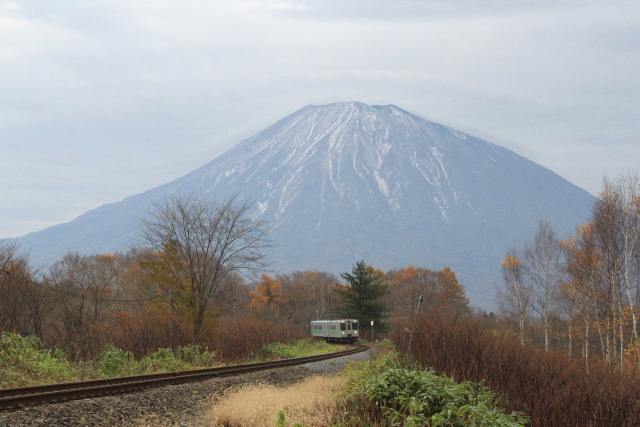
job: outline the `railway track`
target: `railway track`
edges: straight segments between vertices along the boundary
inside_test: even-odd
[[[352,354],[367,350],[367,347],[358,345],[344,351],[258,363],[167,373],[134,376],[87,381],[63,383],[56,384],[5,389],[0,389],[0,410],[41,403],[62,401],[137,391],[147,388],[193,381],[197,381],[215,377],[231,376],[268,369],[298,365]]]

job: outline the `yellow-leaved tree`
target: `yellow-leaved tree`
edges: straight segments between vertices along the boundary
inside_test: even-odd
[[[260,281],[256,286],[256,291],[248,291],[251,299],[251,305],[261,307],[269,307],[279,311],[280,304],[287,302],[287,298],[283,294],[281,290],[282,280],[277,280],[265,274],[262,274]]]

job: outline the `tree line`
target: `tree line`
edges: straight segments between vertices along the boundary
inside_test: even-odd
[[[289,274],[273,274],[262,251],[269,246],[265,224],[252,220],[248,214],[251,204],[231,198],[221,202],[190,197],[173,197],[156,204],[149,218],[142,223],[134,248],[125,253],[91,255],[67,254],[44,271],[34,271],[27,256],[12,242],[0,240],[0,332],[8,331],[24,335],[36,335],[48,348],[60,348],[74,360],[89,360],[109,344],[141,356],[162,348],[196,344],[230,357],[271,340],[294,339],[306,335],[311,320],[336,317],[359,318],[366,329],[369,320],[374,320],[378,331],[385,332],[394,324],[407,319],[419,295],[425,296],[424,309],[451,314],[469,314],[469,302],[453,271],[447,268],[437,271],[412,266],[384,272],[359,261],[339,278],[330,273],[317,271],[295,271]]]
[[[522,347],[531,342],[538,343],[547,351],[552,347],[561,348],[571,357],[582,357],[588,370],[590,360],[595,355],[608,365],[621,367],[640,366],[640,341],[638,335],[638,305],[640,298],[640,177],[625,175],[615,179],[605,179],[602,189],[593,205],[588,221],[577,226],[574,233],[564,240],[558,238],[548,221],[541,221],[533,239],[522,247],[509,249],[502,262],[502,282],[497,291],[500,310],[506,320],[510,323]]]

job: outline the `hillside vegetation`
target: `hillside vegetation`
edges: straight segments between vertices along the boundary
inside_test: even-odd
[[[197,369],[216,366],[221,363],[214,352],[207,351],[196,345],[174,348],[163,348],[139,358],[129,351],[119,349],[110,344],[106,345],[94,359],[81,362],[72,362],[64,352],[58,349],[44,349],[38,338],[33,336],[23,337],[5,331],[0,337],[0,387],[6,388],[103,378]],[[298,340],[287,343],[275,343],[266,345],[258,352],[252,355],[254,361],[260,361],[303,356],[343,350],[340,346],[314,341]]]
[[[284,389],[266,385],[253,385],[229,394],[221,401],[216,402],[209,415],[213,425],[319,426],[358,427],[365,425],[388,426],[483,426],[487,425],[513,427],[526,425],[526,417],[516,413],[507,414],[498,408],[495,396],[483,386],[467,382],[457,383],[450,378],[410,367],[396,352],[392,351],[372,362],[353,362],[342,375],[331,377],[312,377],[301,383],[289,386]]]
[[[351,371],[352,381],[346,390],[342,404],[342,414],[349,414],[341,419],[342,424],[355,426],[360,425],[447,426],[524,426],[528,418],[516,412],[506,413],[498,407],[496,396],[487,388],[479,384],[466,381],[457,381],[445,375],[437,375],[435,371],[412,367],[393,352],[378,359],[374,366],[361,365]]]
[[[507,332],[495,329],[482,319],[467,319],[445,318],[435,315],[421,315],[417,320],[413,336],[410,355],[420,366],[455,378],[460,381],[480,382],[500,396],[500,405],[509,410],[521,412],[529,416],[531,426],[640,426],[640,375],[635,371],[620,371],[599,363],[593,363],[588,371],[579,359],[570,359],[565,355],[555,351],[546,352],[529,346],[522,348],[517,339]],[[392,336],[399,349],[408,349],[410,335],[405,329],[397,329]]]

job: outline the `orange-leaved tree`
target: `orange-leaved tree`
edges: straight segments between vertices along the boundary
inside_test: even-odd
[[[407,317],[419,308],[421,312],[438,313],[445,316],[458,315],[464,315],[469,313],[469,301],[462,286],[457,279],[455,272],[448,267],[440,271],[437,271],[411,265],[405,268],[388,271],[385,275],[385,280],[391,291],[387,296],[388,305],[392,308],[392,316],[397,320]],[[419,306],[420,296],[423,296],[423,303]]]
[[[251,298],[251,305],[255,306],[270,307],[276,310],[279,310],[279,305],[287,301],[287,299],[283,294],[281,290],[282,280],[277,280],[265,274],[262,273],[260,281],[256,286],[256,291],[248,291]]]

